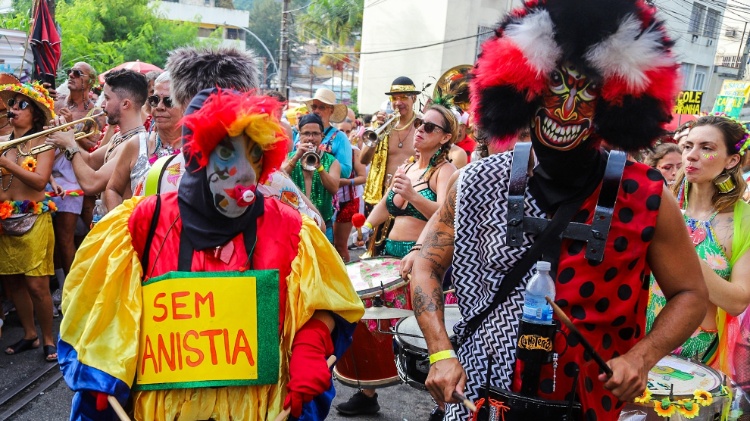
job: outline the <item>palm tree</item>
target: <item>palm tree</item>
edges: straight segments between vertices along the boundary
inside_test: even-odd
[[[306,14],[301,16],[299,24],[306,39],[316,39],[343,46],[354,44],[354,35],[361,29],[364,4],[364,0],[316,0],[311,2]]]

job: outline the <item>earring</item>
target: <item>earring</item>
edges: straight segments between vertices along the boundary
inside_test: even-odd
[[[736,186],[733,179],[731,175],[725,172],[716,177],[713,181],[714,185],[716,186],[720,193],[724,194],[729,193],[735,190]]]

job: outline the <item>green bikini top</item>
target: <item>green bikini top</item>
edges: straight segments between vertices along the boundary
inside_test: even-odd
[[[393,190],[390,190],[386,198],[386,207],[388,211],[393,217],[404,216],[410,216],[425,221],[429,220],[425,216],[410,203],[408,202],[403,209],[396,206],[393,201],[396,194]],[[431,201],[436,202],[437,200],[437,194],[429,186],[429,179],[413,185],[418,194]],[[423,185],[427,185],[427,187],[417,191],[416,188]],[[430,166],[428,166],[420,178],[420,180],[430,168]],[[410,168],[409,166],[406,171]]]

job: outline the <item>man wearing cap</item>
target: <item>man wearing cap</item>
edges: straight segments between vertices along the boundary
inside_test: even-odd
[[[315,206],[320,213],[325,223],[325,234],[333,244],[333,216],[334,212],[333,197],[337,193],[339,185],[340,164],[334,156],[326,150],[321,141],[324,136],[324,124],[321,118],[315,114],[308,114],[301,118],[299,124],[299,142],[296,150],[289,153],[282,169],[291,177],[295,184]],[[319,157],[316,169],[309,168],[306,162],[305,155],[314,151]]]
[[[51,212],[56,209],[54,202],[45,197],[44,191],[52,170],[54,153],[50,150],[36,154],[32,149],[43,144],[44,138],[36,137],[4,151],[0,156],[0,222],[2,226],[0,233],[0,275],[7,293],[15,303],[25,336],[4,350],[6,354],[13,355],[42,345],[45,361],[55,361],[57,356],[52,329],[52,300],[49,288],[49,276],[54,273],[53,255],[54,241]],[[11,141],[38,133],[54,117],[53,102],[46,89],[39,84],[19,83],[16,78],[13,83],[0,85],[0,97],[7,107],[12,131],[7,140]],[[42,338],[38,337],[34,321],[34,313],[41,327]]]
[[[331,123],[339,123],[345,120],[348,110],[345,104],[336,104],[336,97],[334,92],[328,89],[320,88],[315,93],[313,97],[305,101],[308,110],[317,115],[322,120],[324,128],[323,137],[321,144],[327,152],[333,155],[340,164],[340,177],[344,178],[348,178],[351,173],[352,167],[352,150],[351,145],[346,135],[332,125]],[[300,138],[298,132],[295,141],[295,145],[299,143]]]
[[[418,116],[413,109],[416,97],[421,92],[416,89],[413,81],[407,77],[401,76],[394,80],[389,91],[384,94],[389,95],[393,108],[400,116],[393,129],[383,140],[373,147],[363,145],[360,161],[365,165],[371,165],[366,181],[364,195],[366,212],[373,208],[381,199],[389,183],[389,179],[395,172],[398,166],[402,164],[415,153],[413,142],[415,128],[413,124]],[[380,119],[385,117],[382,111],[378,113]]]

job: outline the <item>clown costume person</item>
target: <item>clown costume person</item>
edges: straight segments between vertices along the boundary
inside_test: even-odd
[[[272,420],[287,406],[293,415],[302,419],[323,419],[327,414],[334,393],[326,360],[330,355],[340,356],[348,346],[354,325],[364,312],[361,301],[352,287],[341,259],[312,220],[274,198],[266,198],[254,187],[282,163],[286,138],[273,111],[280,105],[271,98],[214,89],[201,91],[192,101],[184,117],[184,152],[187,168],[177,192],[127,200],[98,223],[79,250],[65,286],[60,342],[60,363],[68,385],[76,392],[70,419],[113,419],[114,413],[106,404],[107,395],[114,395],[123,406],[132,397],[131,416],[137,420]]]
[[[530,127],[534,158],[527,144],[517,144],[515,151],[495,155],[467,165],[455,179],[445,202],[425,227],[419,242],[423,244],[410,269],[414,311],[427,343],[432,365],[425,384],[436,401],[453,403],[446,409],[446,420],[466,420],[471,414],[451,396],[456,390],[475,402],[486,397],[485,385],[518,393],[524,365],[516,359],[516,349],[524,346],[518,335],[526,284],[534,272],[533,261],[551,261],[556,293],[555,300],[614,373],[611,377],[603,374],[564,325],[547,352],[558,354],[558,362],[540,365],[539,386],[534,395],[545,400],[565,401],[574,395],[581,406],[579,417],[588,420],[617,420],[623,405],[644,392],[648,370],[692,333],[705,315],[706,286],[674,198],[666,191],[660,173],[644,165],[627,161],[624,152],[648,147],[663,131],[662,127],[668,120],[678,81],[678,66],[670,52],[671,42],[653,7],[642,0],[550,0],[526,2],[522,8],[512,11],[484,46],[474,70],[471,88],[473,112],[482,130],[501,143]],[[441,277],[452,261],[457,301],[463,319],[453,329],[464,342],[455,354],[443,324]],[[645,319],[649,274],[653,271],[669,298],[651,333],[645,334]],[[516,268],[548,226],[559,223],[561,233],[539,242],[540,252],[520,273]],[[504,418],[512,420],[517,409],[511,406]],[[602,140],[615,149],[610,153],[600,147]],[[513,285],[507,274],[518,274]],[[502,294],[504,284],[513,286]]]

